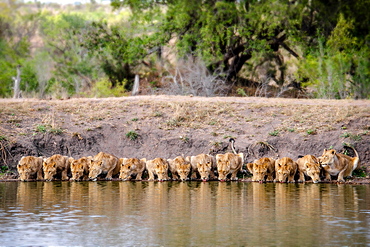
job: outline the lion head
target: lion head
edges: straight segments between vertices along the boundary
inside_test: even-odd
[[[210,173],[212,168],[212,162],[210,161],[203,163],[197,163],[197,168],[200,175],[200,177],[202,181],[206,181],[209,180]]]
[[[157,158],[153,160],[154,166],[154,170],[157,175],[159,181],[164,181],[168,179],[168,165],[167,161],[161,158]]]
[[[19,164],[18,163],[17,168],[20,178],[21,181],[28,181],[30,178],[32,172],[31,167],[31,165],[27,163],[25,164]]]
[[[227,176],[230,172],[230,161],[226,155],[218,155],[220,154],[216,155],[217,164],[218,178],[221,181],[225,181],[227,178]]]
[[[259,165],[255,163],[253,163],[253,169],[252,167],[253,173],[253,181],[263,182],[265,180],[265,176],[267,175],[268,168],[268,164],[264,163]]]
[[[140,160],[136,158],[131,158],[125,159],[127,158],[121,158],[120,161],[121,164],[120,169],[120,173],[119,178],[123,180],[129,180],[134,172],[139,165],[140,167]]]
[[[306,170],[306,172],[307,176],[311,177],[311,178],[314,183],[318,183],[320,180],[320,173],[321,171],[320,166],[319,164],[307,163],[305,164]]]
[[[184,164],[176,164],[176,169],[181,181],[189,180],[188,179],[188,177],[190,173],[191,169],[191,165],[190,163],[186,163]]]
[[[81,159],[71,161],[71,170],[72,176],[71,180],[78,181],[80,180],[84,177],[88,170],[89,164],[90,159],[89,161],[87,158],[79,158]]]
[[[321,157],[318,158],[321,165],[324,166],[329,166],[335,163],[336,151],[337,150],[332,149],[330,150],[324,149],[324,151]]]
[[[96,181],[98,176],[102,173],[103,169],[102,166],[103,162],[100,160],[98,161],[91,161],[90,169],[89,174],[89,179],[95,181]]]
[[[52,181],[54,177],[57,173],[57,163],[55,161],[49,162],[45,162],[44,160],[43,167],[44,175],[44,179],[47,181]]]

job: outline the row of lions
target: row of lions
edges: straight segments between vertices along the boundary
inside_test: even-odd
[[[56,179],[76,181],[85,180],[95,181],[99,178],[110,180],[114,177],[124,180],[142,180],[144,172],[148,172],[148,180],[164,181],[169,179],[185,181],[191,179],[200,179],[204,181],[219,179],[219,181],[238,180],[237,174],[243,171],[244,161],[244,154],[235,152],[233,147],[233,153],[218,154],[214,156],[207,154],[202,154],[187,157],[179,156],[173,159],[156,158],[152,160],[133,158],[119,158],[109,153],[101,152],[94,156],[82,157],[78,159],[57,154],[47,158],[30,156],[22,157],[17,165],[20,181],[28,181],[33,179],[50,181]],[[327,181],[331,181],[331,176],[338,176],[338,182],[344,182],[344,177],[351,176],[353,171],[358,167],[360,161],[357,151],[353,149],[357,157],[353,158],[337,152],[333,149],[329,150],[325,149],[321,157],[316,157],[312,155],[307,155],[296,160],[286,157],[277,160],[265,157],[246,164],[246,168],[253,176],[251,181],[260,182],[270,181],[279,182],[295,182],[295,175],[299,176],[298,182],[305,182],[306,178],[310,179],[317,184],[322,176]]]
[[[267,181],[282,182],[295,182],[295,177],[297,173],[299,175],[298,182],[305,182],[306,178],[311,179],[315,184],[321,181],[320,177],[324,177],[324,181],[331,181],[331,176],[337,176],[337,182],[344,182],[344,177],[348,177],[352,176],[352,172],[359,166],[360,161],[358,153],[354,148],[350,147],[354,150],[356,157],[351,157],[337,152],[333,149],[330,150],[324,149],[322,156],[318,157],[311,155],[307,155],[299,158],[295,161],[288,157],[275,160],[271,158],[263,158],[256,160],[252,163],[248,163],[247,166],[248,170],[253,174],[252,181],[261,182]]]
[[[237,180],[237,173],[241,171],[244,162],[243,153],[236,154],[230,153],[213,155],[203,154],[188,157],[179,156],[173,159],[156,158],[152,160],[133,158],[119,158],[109,153],[101,152],[94,156],[82,157],[78,159],[57,154],[47,158],[30,156],[22,157],[17,165],[20,181],[28,181],[33,179],[50,181],[56,179],[76,181],[85,180],[91,180],[95,181],[100,177],[109,180],[117,176],[122,180],[132,180],[130,179],[142,180],[144,171],[147,171],[150,181],[156,180],[161,181],[169,180],[171,175],[171,180],[179,180],[183,181],[191,179],[200,179],[204,181],[217,178],[215,174],[216,172],[220,181],[226,180],[229,174],[232,180]]]

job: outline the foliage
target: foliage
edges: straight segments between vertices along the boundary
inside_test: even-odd
[[[139,134],[134,131],[130,131],[126,133],[126,137],[130,139],[131,140],[136,140],[139,136]]]

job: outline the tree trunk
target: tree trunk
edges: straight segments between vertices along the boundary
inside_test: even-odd
[[[20,85],[21,77],[20,79],[21,74],[20,67],[22,66],[18,65],[17,66],[17,76],[15,77],[13,77],[14,83],[14,93],[13,98],[20,98]]]

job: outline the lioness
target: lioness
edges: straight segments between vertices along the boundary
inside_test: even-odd
[[[297,171],[298,166],[296,162],[294,162],[291,158],[287,157],[285,157],[275,161],[275,171],[276,177],[274,181],[283,182],[285,182],[287,179],[288,184],[290,182],[295,182],[294,179],[294,177]]]
[[[174,159],[168,159],[169,167],[172,174],[172,178],[175,180],[178,180],[180,176],[180,180],[183,181],[188,180],[188,177],[191,171],[191,164],[188,157],[188,159],[186,159],[182,156],[179,156]]]
[[[21,181],[27,181],[29,180],[36,175],[36,179],[38,180],[42,180],[43,178],[43,171],[42,167],[43,163],[43,157],[25,156],[20,159],[20,160],[17,166],[17,168],[20,178]]]
[[[254,161],[253,163],[248,163],[247,166],[248,170],[253,174],[252,181],[264,182],[265,181],[272,181],[274,180],[275,170],[275,160],[271,158],[264,157]],[[266,178],[267,175],[267,180]]]
[[[88,157],[82,157],[76,160],[73,160],[71,163],[71,168],[72,178],[69,180],[75,181],[84,180],[88,180],[89,171],[89,167],[91,163],[92,157],[90,156]]]
[[[152,160],[148,160],[146,163],[146,167],[149,175],[149,181],[154,181],[154,175],[156,175],[159,181],[164,181],[169,179],[168,174],[168,165],[169,167],[167,160],[166,160],[162,158],[156,158]]]
[[[311,178],[314,183],[318,183],[320,181],[320,177],[321,167],[318,160],[315,156],[311,155],[306,155],[303,157],[298,159],[296,163],[298,164],[299,178],[298,182],[305,182],[305,175]]]
[[[69,180],[68,174],[70,171],[70,163],[72,160],[72,158],[58,154],[56,154],[52,156],[43,160],[43,165],[44,179],[47,181],[51,181],[57,176],[61,175],[61,179],[64,180]]]
[[[331,181],[331,176],[338,176],[337,182],[344,182],[344,177],[351,176],[353,171],[357,168],[360,162],[359,156],[357,152],[354,148],[350,147],[354,150],[356,157],[351,157],[337,152],[333,149],[329,150],[325,149],[321,157],[319,157],[319,161],[322,166],[324,170],[325,178],[327,181]]]
[[[237,154],[231,153],[227,153],[223,154],[217,154],[216,157],[216,161],[218,174],[218,178],[221,182],[226,180],[228,175],[231,173],[231,180],[238,180],[237,175],[238,172],[241,171],[244,161],[244,154],[242,153]]]
[[[214,174],[214,169],[216,169],[216,163],[213,156],[212,155],[202,154],[198,154],[198,155],[189,157],[192,168],[192,173],[191,177],[192,179],[196,179],[197,178],[197,174],[199,174],[200,178],[202,181],[206,181],[210,179],[214,179],[216,178]]]
[[[146,160],[145,158],[141,159],[135,158],[120,158],[120,173],[119,178],[122,180],[130,180],[132,176],[136,176],[136,180],[142,180],[142,175],[146,167]]]
[[[101,174],[106,174],[106,175],[105,179],[110,180],[111,180],[113,176],[117,175],[120,171],[119,158],[111,154],[110,154],[103,152],[99,152],[98,154],[94,156],[91,162],[89,174],[89,179],[95,181],[96,181],[98,176]]]

